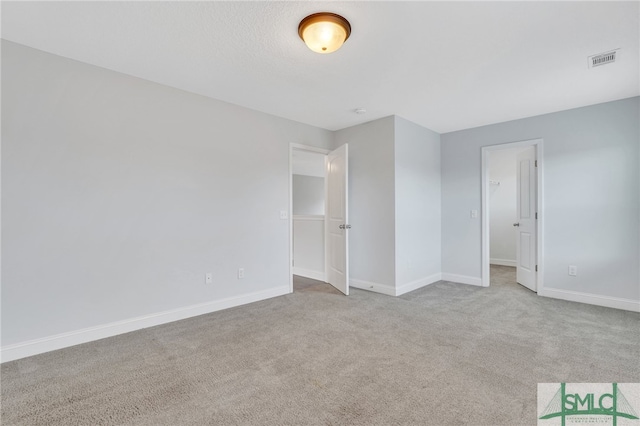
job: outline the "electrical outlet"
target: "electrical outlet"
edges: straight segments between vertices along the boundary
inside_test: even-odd
[[[280,213],[280,219],[284,220],[287,219],[288,219],[288,212],[285,210],[281,210]]]
[[[470,217],[473,218],[478,218],[478,210],[474,210],[476,209],[470,211]]]
[[[571,276],[577,276],[577,266],[573,265],[569,265],[568,270],[568,275]]]
[[[212,284],[212,273],[206,273],[205,278],[205,283],[208,284]]]
[[[238,279],[243,279],[245,274],[244,268],[239,268],[238,271]]]

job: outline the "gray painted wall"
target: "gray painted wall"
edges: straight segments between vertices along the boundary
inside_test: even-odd
[[[329,148],[334,140],[331,132],[217,101],[3,41],[2,54],[2,346],[182,307],[281,287],[289,285],[289,222],[279,219],[279,210],[289,210],[289,143],[297,143]],[[214,285],[205,285],[204,273],[213,272]],[[245,279],[237,280],[237,267],[245,267]]]
[[[391,116],[335,132],[337,146],[349,142],[349,221],[353,227],[350,232],[350,279],[393,287],[397,287],[438,274],[441,270],[440,163],[440,138],[438,134],[397,116]]]
[[[395,286],[395,217],[394,208],[395,204],[394,163],[394,117],[392,116],[334,132],[336,147],[348,142],[349,146],[349,223],[354,227],[349,231],[350,255],[350,278],[391,286]]]
[[[325,210],[324,202],[325,194],[324,178],[312,176],[308,176],[292,174],[292,190],[293,194],[292,211],[294,215],[325,215]]]
[[[639,97],[450,133],[442,134],[442,272],[481,278],[481,219],[470,219],[468,210],[481,208],[481,147],[491,145],[540,138],[544,139],[544,145],[545,287],[634,300],[640,299],[640,231],[639,120]],[[568,265],[578,265],[578,277],[572,277],[566,273]]]
[[[164,311],[288,286],[288,222],[279,219],[279,211],[288,209],[289,143],[327,147],[350,143],[351,278],[395,286],[437,271],[438,171],[436,134],[397,117],[388,117],[333,133],[2,41],[2,346]],[[636,300],[640,299],[640,244],[639,101],[635,98],[441,135],[441,233],[442,272],[481,278],[480,219],[470,219],[468,210],[480,208],[480,146],[544,137],[546,287]],[[578,277],[567,276],[568,264],[578,265]],[[214,285],[204,285],[204,272],[214,273]],[[245,280],[236,280],[237,267],[245,267]]]
[[[441,230],[440,135],[416,124],[396,116],[395,121],[395,195],[396,287],[441,273]]]

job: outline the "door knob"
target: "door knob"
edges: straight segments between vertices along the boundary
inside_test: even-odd
[[[347,224],[346,224],[339,225],[339,228],[342,229],[350,229],[351,227],[352,226]]]
[[[513,225],[514,227],[518,227],[521,225],[518,223],[514,223]]]

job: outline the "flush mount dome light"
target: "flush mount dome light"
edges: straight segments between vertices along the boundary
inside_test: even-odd
[[[339,49],[348,38],[351,32],[351,27],[348,21],[341,16],[333,13],[325,12],[309,15],[300,22],[298,29],[299,36],[312,51],[325,54],[333,52]]]

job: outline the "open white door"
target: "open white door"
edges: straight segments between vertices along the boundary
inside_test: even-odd
[[[348,195],[347,187],[348,173],[348,146],[346,144],[327,155],[327,183],[328,191],[326,211],[326,231],[328,248],[327,265],[327,281],[347,296],[349,292],[348,232]]]
[[[517,264],[517,282],[533,291],[537,291],[536,284],[536,210],[536,157],[535,148],[530,146],[517,155],[517,218],[518,222],[513,224],[517,230],[517,248],[516,252]]]

